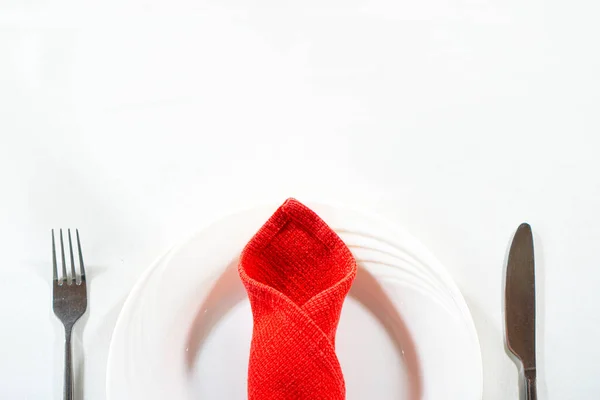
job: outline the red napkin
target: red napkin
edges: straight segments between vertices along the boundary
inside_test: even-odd
[[[261,228],[243,251],[238,269],[251,303],[254,324],[248,372],[248,400],[304,400],[336,400],[345,399],[345,385],[340,365],[335,353],[335,335],[343,302],[356,275],[356,263],[350,251],[338,236],[315,213],[295,199],[288,199]]]

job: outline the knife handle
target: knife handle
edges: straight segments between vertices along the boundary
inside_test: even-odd
[[[529,371],[525,371],[525,391],[526,393],[525,400],[537,400],[536,377],[536,370]]]

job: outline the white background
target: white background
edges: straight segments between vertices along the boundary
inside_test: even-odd
[[[540,400],[597,399],[600,395],[600,267],[600,188],[599,171],[600,93],[599,6],[594,1],[488,0],[362,1],[153,1],[57,2],[4,0],[0,4],[0,262],[0,399],[59,399],[62,385],[62,330],[51,310],[50,228],[79,227],[90,277],[88,314],[78,328],[86,360],[81,379],[86,400],[105,398],[105,366],[110,335],[122,303],[141,272],[167,248],[217,217],[258,202],[296,198],[339,201],[378,212],[412,232],[447,266],[465,296],[475,320],[482,345],[486,399],[517,399],[517,368],[504,351],[502,302],[505,255],[515,227],[527,219],[535,231],[538,278],[538,380]]]

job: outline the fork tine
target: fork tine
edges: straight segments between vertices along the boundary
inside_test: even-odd
[[[79,258],[81,271],[81,281],[85,283],[85,270],[83,258],[82,254],[82,250],[80,240],[78,229],[76,229],[76,234],[78,249]]]
[[[64,246],[62,229],[60,229],[60,242],[61,248],[62,268],[62,281],[67,283],[70,284],[70,282],[67,275],[66,268],[65,253]]]
[[[70,229],[67,230],[68,234],[69,250],[70,254],[71,270],[71,279],[73,283],[75,283],[77,279],[76,277],[74,257],[72,242],[71,234]]]
[[[56,283],[58,281],[57,270],[57,264],[56,251],[55,242],[54,229],[51,230],[52,236],[52,248],[53,268],[53,279]]]

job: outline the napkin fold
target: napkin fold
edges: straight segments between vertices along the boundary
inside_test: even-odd
[[[240,277],[248,293],[253,315],[253,332],[248,371],[248,400],[338,400],[345,399],[345,385],[340,365],[335,352],[335,335],[344,299],[348,292],[356,275],[356,263],[349,249],[332,229],[312,211],[295,199],[288,199],[260,229],[243,250],[238,268]]]

